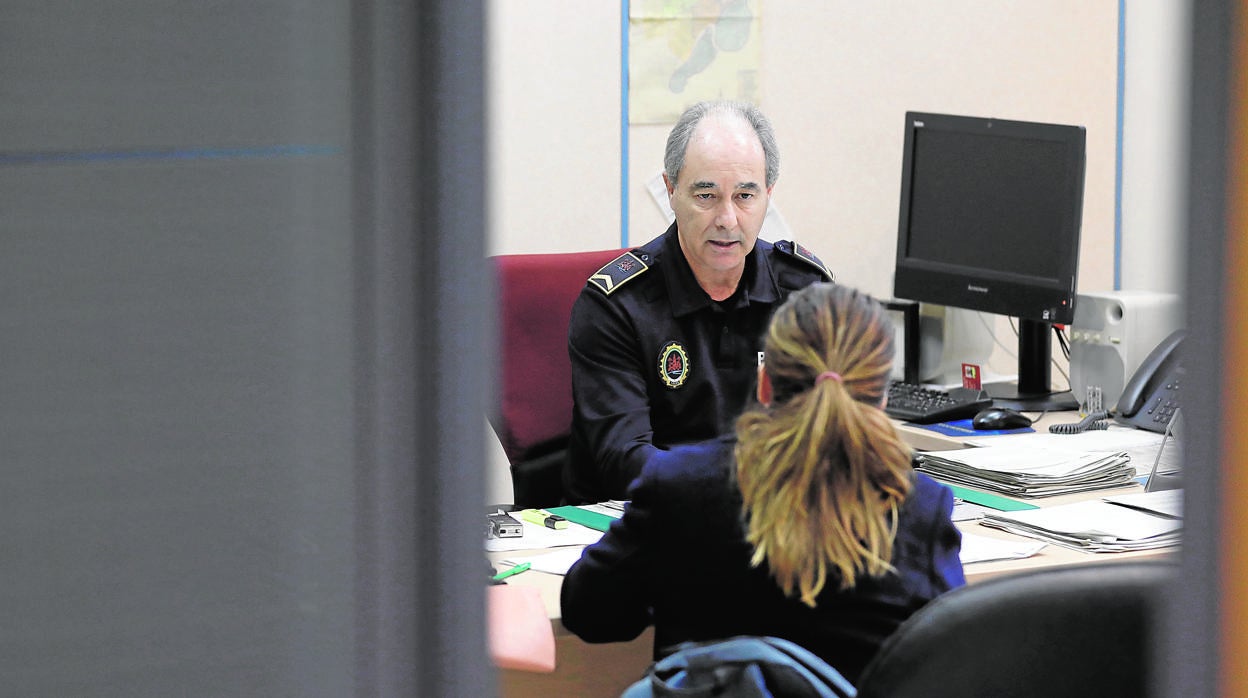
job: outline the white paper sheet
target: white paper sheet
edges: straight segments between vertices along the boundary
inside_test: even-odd
[[[567,546],[583,546],[596,542],[604,533],[572,522],[563,530],[550,529],[527,521],[521,521],[523,525],[523,536],[514,538],[486,538],[485,543],[485,550],[491,552],[501,552],[526,549],[553,548]],[[513,512],[507,512],[513,519],[520,520]]]
[[[560,575],[565,575],[572,565],[579,560],[584,549],[583,547],[569,547],[565,548],[559,548],[533,556],[508,558],[502,561],[505,565],[514,565],[526,562],[531,564],[530,570]]]
[[[979,562],[998,560],[1026,558],[1036,554],[1045,547],[1046,543],[1029,540],[1004,540],[971,534],[963,532],[960,556],[961,561],[964,565]]]
[[[1183,490],[1179,489],[1137,493],[1103,497],[1104,500],[1111,503],[1181,519],[1183,508]]]

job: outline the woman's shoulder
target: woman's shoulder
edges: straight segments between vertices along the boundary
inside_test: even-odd
[[[913,471],[913,483],[916,490],[928,493],[938,493],[943,491],[952,492],[947,486],[937,481],[930,476],[921,472]]]
[[[942,511],[952,506],[953,498],[952,490],[923,473],[913,472],[913,485],[905,505],[916,514],[923,516],[928,513],[936,511]]]
[[[665,495],[683,496],[679,493],[694,491],[704,492],[721,489],[732,480],[731,473],[734,464],[733,439],[725,437],[717,439],[680,445],[655,452],[646,462],[639,477],[633,483],[633,488],[645,488],[661,492]]]
[[[691,473],[707,471],[714,471],[722,466],[733,457],[733,446],[735,442],[731,437],[722,437],[711,440],[686,443],[657,451],[645,463],[644,472],[649,471],[655,474],[665,474],[686,472]]]
[[[721,532],[735,525],[740,512],[740,493],[735,484],[733,442],[721,439],[676,446],[659,452],[650,457],[638,478],[633,481],[628,493],[632,510],[663,529],[665,538],[673,545],[678,546],[689,539],[707,535],[709,531]]]

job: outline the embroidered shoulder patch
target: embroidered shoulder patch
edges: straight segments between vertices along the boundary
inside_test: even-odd
[[[781,241],[774,244],[776,249],[791,258],[797,259],[810,266],[813,267],[823,274],[828,281],[834,281],[834,276],[820,260],[812,253],[807,249],[794,241]]]
[[[630,250],[621,255],[604,266],[588,279],[589,282],[608,296],[627,282],[639,276],[650,267]]]

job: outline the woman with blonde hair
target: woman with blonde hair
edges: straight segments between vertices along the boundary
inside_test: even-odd
[[[759,405],[738,418],[734,436],[657,452],[629,488],[630,501],[622,518],[569,569],[562,588],[562,623],[589,643],[631,640],[653,623],[657,658],[680,642],[723,639],[739,635],[769,635],[793,641],[820,656],[852,682],[885,639],[911,614],[941,593],[965,583],[959,556],[960,534],[950,519],[953,501],[950,490],[913,469],[912,454],[882,410],[893,359],[893,326],[881,304],[844,285],[816,284],[791,295],[771,319],[757,390]]]

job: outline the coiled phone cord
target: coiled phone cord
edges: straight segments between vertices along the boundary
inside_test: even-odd
[[[1073,423],[1054,424],[1049,426],[1049,432],[1057,434],[1072,434],[1081,433],[1091,430],[1104,430],[1108,429],[1109,424],[1108,420],[1109,416],[1108,412],[1103,410],[1090,413],[1083,417],[1079,422]]]

